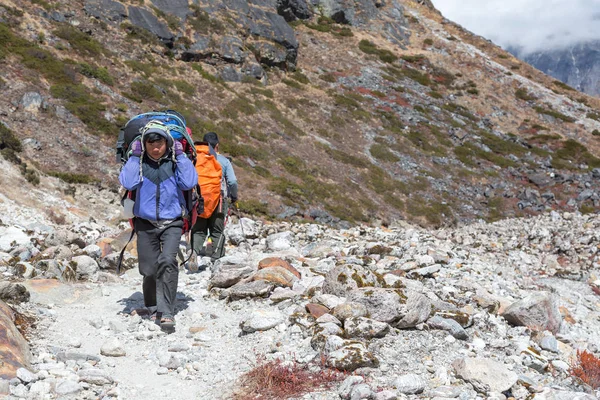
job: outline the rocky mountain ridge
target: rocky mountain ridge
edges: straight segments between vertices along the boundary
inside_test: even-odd
[[[542,51],[522,55],[517,51],[510,50],[515,56],[532,65],[543,72],[580,91],[595,96],[600,96],[600,83],[598,79],[600,66],[600,41],[593,41],[591,42],[580,43],[565,49]]]

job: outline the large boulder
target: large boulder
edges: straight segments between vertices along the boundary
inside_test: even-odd
[[[267,251],[276,252],[288,250],[293,247],[294,239],[294,234],[289,231],[284,231],[286,232],[281,232],[270,235],[266,238]]]
[[[72,263],[75,263],[76,270],[75,268],[77,279],[86,279],[93,280],[97,279],[98,274],[99,270],[99,266],[97,262],[91,257],[87,255],[80,255],[72,258]]]
[[[402,299],[397,290],[392,289],[374,288],[359,288],[349,292],[347,298],[348,302],[352,302],[362,304],[367,308],[369,317],[374,320],[389,323],[394,323],[400,320],[403,316],[403,310]]]
[[[329,353],[325,364],[336,369],[350,372],[363,367],[377,367],[379,363],[378,359],[373,354],[369,352],[363,344],[359,343],[351,344]]]
[[[188,16],[193,13],[189,5],[188,0],[151,0],[151,3],[157,8],[163,12],[173,15],[177,17],[184,22],[187,17]]]
[[[460,378],[473,385],[474,389],[481,393],[493,392],[497,392],[501,393],[510,389],[516,383],[518,378],[517,374],[511,371],[503,364],[489,359],[479,358],[462,358],[454,361],[452,365],[458,378]]]
[[[540,331],[547,330],[553,333],[557,333],[562,322],[562,318],[558,306],[558,300],[555,295],[545,292],[540,292],[529,295],[523,299],[513,303],[501,314],[510,324],[518,326],[526,326]]]
[[[385,337],[384,336],[389,332],[390,328],[389,324],[371,319],[362,317],[355,318],[349,318],[344,321],[344,330],[346,334],[346,337],[353,338],[363,338],[368,339]]]
[[[15,316],[11,308],[2,301],[0,303],[0,379],[11,379],[16,377],[17,370],[20,368],[29,368],[31,356],[29,347],[26,341],[16,327],[14,322]]]
[[[255,310],[245,319],[240,324],[241,330],[245,333],[250,333],[258,331],[265,331],[271,329],[285,321],[284,315],[279,310]]]
[[[277,10],[278,14],[282,16],[288,23],[297,19],[308,19],[312,17],[312,12],[306,0],[277,0]]]
[[[6,252],[8,253],[15,248],[26,245],[31,244],[31,239],[23,230],[13,226],[5,227],[0,227],[0,252]]]
[[[323,293],[328,294],[332,294],[337,296],[344,297],[350,292],[356,289],[366,287],[375,287],[378,283],[377,276],[370,271],[358,265],[350,264],[340,265],[333,268],[326,274],[325,281],[323,285]]]
[[[161,21],[150,11],[144,8],[133,6],[128,7],[130,21],[132,25],[147,30],[159,38],[166,44],[172,44],[174,40],[174,36],[165,24]]]
[[[84,6],[84,11],[89,15],[107,22],[120,22],[127,17],[127,12],[125,6],[117,1],[109,0],[86,0]]]
[[[6,301],[10,303],[18,303],[25,302],[29,301],[30,297],[30,293],[25,286],[19,283],[15,283],[3,281],[4,282],[0,282],[0,301]]]

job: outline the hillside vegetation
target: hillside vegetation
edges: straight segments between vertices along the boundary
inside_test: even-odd
[[[158,109],[176,109],[184,115],[196,138],[209,130],[219,133],[223,152],[232,157],[241,185],[241,206],[245,211],[270,217],[317,220],[328,224],[341,221],[387,223],[399,218],[426,225],[442,226],[482,219],[489,220],[559,209],[593,212],[600,207],[598,142],[600,126],[600,102],[556,81],[518,60],[491,43],[446,20],[431,6],[412,1],[356,4],[352,7],[329,2],[313,7],[303,1],[169,1],[12,1],[0,5],[0,146],[2,156],[17,165],[31,186],[52,175],[73,184],[88,183],[115,188],[119,166],[111,153],[119,127],[137,113]]]

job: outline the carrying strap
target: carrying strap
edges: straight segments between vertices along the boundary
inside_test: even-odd
[[[120,275],[120,268],[122,264],[123,257],[127,247],[132,240],[136,232],[135,233],[135,229],[132,229],[132,231],[128,241],[127,242],[124,246],[120,253],[116,268],[117,275]]]

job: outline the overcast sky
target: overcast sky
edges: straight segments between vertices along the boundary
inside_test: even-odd
[[[481,35],[504,47],[511,45],[522,46],[524,51],[532,51],[551,48],[560,48],[579,42],[595,39],[600,39],[600,0],[431,0],[446,18],[458,23],[474,33]]]

